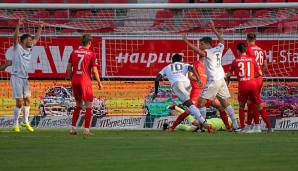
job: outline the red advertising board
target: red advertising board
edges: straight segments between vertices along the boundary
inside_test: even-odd
[[[153,77],[165,66],[171,62],[171,56],[176,53],[180,53],[184,55],[184,62],[192,63],[198,56],[181,40],[143,40],[139,39],[129,40],[115,40],[105,39],[103,42],[99,37],[94,38],[92,49],[98,54],[99,61],[104,72],[101,74],[105,77],[123,77],[140,78]],[[51,79],[60,78],[65,78],[66,74],[66,69],[69,57],[73,49],[78,48],[80,41],[80,37],[48,37],[42,39],[40,43],[32,49],[32,65],[29,72],[31,77]],[[293,40],[260,40],[256,43],[264,49],[268,60],[269,68],[266,76],[273,77],[298,77],[298,70],[296,69],[298,62],[298,42]],[[236,54],[235,45],[241,41],[235,40],[227,40],[225,44],[225,50],[223,56],[223,65],[226,71]],[[4,63],[7,50],[11,47],[12,38],[4,37],[0,37],[0,62]],[[8,72],[0,72],[0,77],[3,78],[9,77]],[[191,41],[196,44],[198,41]]]

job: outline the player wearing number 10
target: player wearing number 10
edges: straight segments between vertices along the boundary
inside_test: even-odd
[[[97,81],[99,89],[103,87],[100,81],[99,74],[97,69],[97,65],[98,65],[95,53],[90,50],[89,49],[91,45],[92,39],[89,34],[84,34],[81,39],[81,47],[73,51],[70,58],[67,70],[72,83],[73,94],[76,101],[76,106],[73,113],[72,122],[72,127],[70,131],[70,135],[77,135],[76,129],[76,125],[81,111],[85,107],[85,123],[84,127],[85,127],[84,135],[93,135],[89,130],[92,113],[92,109],[93,95],[91,79],[91,72],[93,73]]]

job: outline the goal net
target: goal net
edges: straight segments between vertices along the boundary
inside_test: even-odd
[[[216,26],[225,38],[225,49],[223,55],[222,65],[226,71],[237,54],[235,46],[240,42],[246,42],[246,33],[255,32],[257,36],[257,45],[264,49],[268,64],[268,70],[265,74],[265,83],[262,94],[268,110],[272,117],[276,118],[293,117],[298,116],[297,84],[298,72],[297,68],[298,56],[297,28],[298,20],[298,14],[297,3],[275,5],[248,5],[243,9],[244,4],[220,6],[215,4],[175,4],[171,5],[161,4],[131,4],[117,5],[105,4],[101,5],[81,4],[80,6],[72,4],[61,4],[57,6],[53,4],[20,6],[21,4],[0,5],[0,35],[0,60],[2,64],[11,57],[9,49],[12,45],[13,38],[12,36],[18,19],[24,19],[24,23],[21,27],[21,33],[35,34],[38,23],[43,22],[44,26],[41,39],[32,50],[32,59],[30,71],[30,81],[32,92],[32,114],[37,116],[54,118],[51,126],[58,123],[59,116],[69,116],[73,108],[73,98],[69,81],[66,77],[66,68],[72,50],[79,47],[80,36],[85,33],[93,34],[93,41],[92,48],[96,53],[99,60],[99,68],[104,85],[103,90],[98,90],[95,84],[94,116],[102,119],[98,122],[94,120],[93,126],[104,127],[125,127],[129,128],[154,127],[160,127],[164,121],[171,121],[170,113],[167,107],[174,102],[179,104],[179,100],[172,93],[169,84],[164,81],[157,99],[152,101],[150,97],[154,87],[153,79],[164,66],[171,62],[171,56],[176,53],[184,54],[184,62],[193,63],[197,58],[197,54],[188,47],[182,40],[182,34],[187,33],[189,38],[194,44],[198,44],[198,40],[203,36],[209,36],[213,38],[213,44],[216,45],[217,39],[207,26],[208,20],[213,20]],[[0,116],[10,116],[15,103],[12,97],[11,87],[9,81],[9,67],[6,71],[0,72],[1,83],[0,98]],[[232,95],[231,102],[237,112],[237,82],[233,82],[229,87]],[[210,108],[208,114],[216,116],[216,110]]]

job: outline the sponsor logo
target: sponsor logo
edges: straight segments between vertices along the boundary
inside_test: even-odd
[[[178,116],[167,116],[169,117],[164,117],[156,118],[154,121],[153,128],[157,129],[161,129],[162,128],[164,123],[169,123],[167,124],[172,125],[175,121],[177,117]],[[182,124],[191,124],[186,120],[185,120],[180,123]]]
[[[65,116],[52,117],[54,116],[50,117],[48,117],[41,119],[41,120],[38,125],[39,128],[62,128],[69,127],[71,124],[71,117]]]
[[[298,129],[298,119],[296,116],[295,118],[291,118],[283,119],[278,121],[277,126],[278,128],[289,129],[289,128],[292,129]]]
[[[106,117],[98,119],[98,123],[97,121],[96,127],[101,128],[143,128],[145,119],[145,117]]]

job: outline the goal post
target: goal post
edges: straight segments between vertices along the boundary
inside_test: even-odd
[[[15,27],[16,21],[21,18],[25,20],[20,32],[34,34],[39,22],[43,22],[45,26],[43,30],[41,40],[32,50],[32,59],[30,71],[31,84],[33,95],[32,99],[33,103],[32,110],[34,115],[52,119],[54,123],[61,118],[70,117],[72,101],[65,103],[56,99],[54,104],[47,103],[52,93],[58,97],[63,96],[64,92],[70,94],[69,82],[66,78],[66,68],[71,52],[79,46],[81,34],[90,33],[93,37],[92,50],[96,52],[104,86],[104,90],[97,90],[94,84],[94,89],[98,107],[93,114],[97,116],[92,126],[107,128],[160,128],[164,122],[172,122],[176,116],[170,117],[167,107],[172,103],[180,103],[172,93],[167,81],[162,82],[161,90],[157,100],[153,102],[150,97],[153,89],[153,79],[160,70],[171,61],[172,55],[176,53],[184,54],[184,62],[193,63],[197,58],[197,54],[188,47],[182,40],[182,34],[186,33],[191,43],[198,44],[199,39],[203,36],[211,36],[214,44],[218,43],[216,37],[207,26],[208,20],[213,20],[225,39],[225,49],[223,55],[222,64],[226,72],[237,54],[235,47],[238,42],[246,43],[246,33],[255,32],[257,36],[257,44],[264,49],[268,62],[268,70],[265,74],[265,83],[262,95],[275,126],[281,129],[290,128],[298,116],[297,84],[298,76],[297,66],[298,62],[298,3],[205,3],[201,4],[183,3],[176,4],[160,3],[129,4],[25,4],[0,3],[0,62],[2,63],[10,57],[8,49],[12,46],[12,37]],[[0,116],[10,116],[14,103],[11,97],[11,89],[9,85],[9,70],[0,73],[1,85],[4,89],[0,90]],[[231,101],[237,112],[237,82],[232,82],[230,89],[232,96]],[[216,111],[212,108],[207,110],[210,116],[216,117]],[[47,125],[45,122],[39,126]]]

